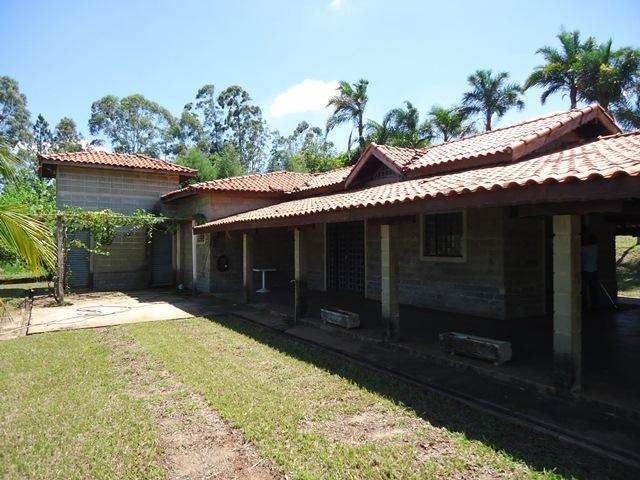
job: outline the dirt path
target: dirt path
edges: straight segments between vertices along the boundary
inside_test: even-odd
[[[167,479],[248,479],[263,480],[283,478],[272,462],[260,457],[254,446],[246,442],[241,432],[226,425],[215,411],[211,409],[201,396],[195,394],[179,382],[143,351],[141,347],[121,329],[114,327],[101,330],[100,339],[109,347],[114,365],[128,384],[132,395],[143,399],[160,430],[160,441],[165,453],[162,464],[168,472]]]

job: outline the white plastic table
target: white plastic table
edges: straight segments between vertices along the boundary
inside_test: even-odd
[[[262,272],[262,286],[258,291],[257,289],[257,293],[268,293],[269,291],[266,287],[266,273],[269,272],[274,272],[277,270],[274,268],[265,268],[261,269],[257,268],[254,268],[253,271],[256,272]]]

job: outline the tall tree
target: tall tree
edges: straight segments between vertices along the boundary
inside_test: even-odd
[[[341,162],[336,158],[333,143],[328,141],[322,129],[318,127],[314,127],[303,121],[294,130],[290,136],[281,136],[278,132],[274,132],[271,154],[268,171],[282,170],[310,172],[320,172],[341,166]]]
[[[347,123],[353,124],[357,131],[358,141],[360,149],[364,149],[365,143],[365,136],[364,138],[365,126],[364,114],[368,99],[367,91],[369,82],[365,79],[361,79],[352,85],[345,81],[341,81],[337,89],[337,95],[330,98],[327,107],[331,107],[333,111],[327,122],[326,129],[329,131],[338,126]]]
[[[34,125],[33,130],[33,137],[35,142],[37,154],[45,153],[49,149],[51,145],[53,140],[53,136],[49,127],[49,124],[43,116],[42,114],[39,114]]]
[[[614,113],[618,123],[628,130],[640,130],[640,80],[630,91],[626,93],[622,99],[614,106]]]
[[[499,119],[509,110],[514,107],[520,109],[524,108],[524,103],[521,97],[522,89],[517,83],[507,83],[510,75],[506,72],[500,72],[495,74],[489,69],[484,70],[478,70],[468,77],[468,83],[472,89],[464,93],[462,102],[464,112],[473,114],[478,113],[484,115],[485,130],[488,131],[492,129],[492,118],[496,115]]]
[[[457,107],[453,107],[447,108],[439,106],[433,106],[429,113],[435,136],[439,137],[445,142],[461,137],[469,135],[475,132],[475,125],[471,122],[467,122],[468,115],[461,109]]]
[[[599,102],[605,109],[623,99],[624,92],[637,81],[640,76],[640,50],[627,47],[616,50],[612,50],[612,39],[591,50],[582,54],[578,76],[579,97],[588,102]]]
[[[93,103],[91,107],[91,116],[89,120],[89,127],[92,135],[98,135],[103,134],[110,139],[113,148],[116,152],[127,153],[142,153],[154,156],[173,153],[175,148],[175,141],[177,134],[177,122],[167,109],[139,94],[135,94],[121,99],[112,95],[108,95]]]
[[[13,146],[21,142],[29,142],[33,136],[31,134],[30,113],[27,108],[27,100],[25,95],[21,93],[17,82],[9,76],[0,76],[0,142]]]
[[[583,54],[595,49],[595,41],[591,36],[582,42],[578,30],[571,32],[562,31],[557,37],[560,43],[560,49],[548,46],[538,49],[536,53],[543,56],[546,63],[535,68],[524,84],[524,91],[536,85],[544,89],[541,95],[541,103],[544,104],[549,96],[557,92],[561,92],[569,95],[571,109],[576,108],[578,97],[578,75]]]
[[[236,150],[240,153],[244,169],[248,171],[256,171],[260,169],[265,161],[265,148],[268,137],[266,123],[263,119],[261,110],[258,106],[253,104],[250,95],[240,87],[235,85],[227,88],[221,92],[217,99],[220,114],[220,118],[217,122],[219,126],[217,130],[221,132],[225,143],[231,143]]]
[[[67,117],[63,117],[56,126],[53,139],[56,151],[60,151],[73,152],[82,150],[81,142],[82,140],[82,135],[77,130],[77,126],[73,119]]]
[[[179,121],[179,130],[180,148],[184,150],[194,146],[207,153],[219,153],[229,142],[240,153],[244,168],[250,171],[259,170],[265,160],[265,148],[268,137],[268,133],[261,109],[254,104],[249,94],[239,86],[232,86],[225,89],[216,96],[214,85],[208,84],[199,89],[196,94],[195,101],[185,105]]]
[[[432,126],[428,120],[420,121],[418,110],[409,101],[405,101],[403,107],[393,109],[388,113],[391,120],[393,134],[392,137],[392,143],[398,146],[415,148],[422,147],[428,144],[433,137]]]
[[[380,123],[374,120],[368,120],[365,129],[367,142],[373,142],[381,145],[392,144],[395,134],[393,122],[393,110],[384,115]]]

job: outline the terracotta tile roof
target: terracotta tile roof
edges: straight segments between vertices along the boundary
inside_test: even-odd
[[[284,171],[275,171],[277,172],[258,173],[221,179],[189,185],[181,189],[167,193],[161,199],[168,200],[175,197],[198,193],[198,192],[219,191],[257,192],[266,193],[285,193],[291,191],[296,187],[313,178],[315,174]]]
[[[331,170],[326,172],[316,174],[303,183],[295,187],[291,192],[307,192],[314,191],[341,184],[347,177],[354,166],[349,166]]]
[[[597,103],[587,107],[545,115],[528,121],[421,149],[411,149],[372,144],[371,150],[377,152],[389,166],[403,173],[429,173],[460,168],[471,166],[467,161],[491,156],[490,162],[494,163],[497,155],[509,160],[516,160],[585,123],[597,118],[603,123],[612,134],[621,132],[612,119]],[[366,151],[347,180],[347,186],[354,177],[369,152]]]
[[[79,152],[68,152],[44,154],[38,156],[39,163],[65,164],[83,166],[94,166],[140,169],[147,171],[154,171],[174,173],[184,176],[194,176],[197,172],[196,170],[144,155],[140,154],[130,154],[114,153],[102,151],[81,151]]]
[[[231,226],[240,227],[244,224],[253,224],[273,219],[305,216],[328,212],[396,204],[431,198],[490,191],[498,191],[534,185],[575,181],[584,181],[601,178],[611,178],[619,175],[640,176],[640,131],[629,134],[620,134],[601,138],[593,142],[562,151],[502,164],[498,164],[464,171],[460,171],[366,188],[361,190],[343,192],[285,202],[213,221],[198,227],[201,231],[212,230],[222,230]]]

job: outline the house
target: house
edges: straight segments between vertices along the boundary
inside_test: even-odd
[[[67,206],[93,210],[110,209],[115,212],[129,214],[138,210],[160,212],[160,196],[179,188],[180,183],[196,174],[194,170],[140,154],[134,155],[91,151],[89,152],[55,153],[39,155],[39,170],[43,178],[56,178],[56,201],[58,209]],[[147,244],[145,231],[121,232],[108,248],[110,255],[89,255],[86,251],[72,248],[68,255],[69,285],[75,288],[90,288],[98,290],[139,289],[154,285],[174,284],[174,275],[172,261],[172,237],[165,235],[154,236],[152,246]],[[91,243],[90,232],[79,232],[72,234],[87,245]]]
[[[375,305],[389,340],[403,335],[402,308],[426,309],[471,317],[477,325],[490,321],[504,332],[516,332],[549,319],[556,385],[570,389],[579,388],[582,375],[581,238],[596,239],[600,279],[610,296],[616,298],[615,231],[636,231],[640,209],[640,132],[623,134],[601,106],[592,106],[561,112],[426,148],[412,149],[370,144],[354,166],[319,174],[275,172],[212,181],[161,192],[161,212],[177,217],[198,219],[183,223],[173,242],[177,281],[209,293],[243,292],[246,301],[256,301],[254,268],[276,268],[269,279],[274,294],[284,292],[285,301],[292,297],[296,316],[308,308],[310,296],[323,302]],[[64,174],[58,187],[60,205],[68,202]],[[417,331],[430,327],[430,316],[418,316]],[[175,181],[190,172],[164,172]],[[59,179],[66,159],[56,164]],[[40,160],[49,169],[49,159]]]

